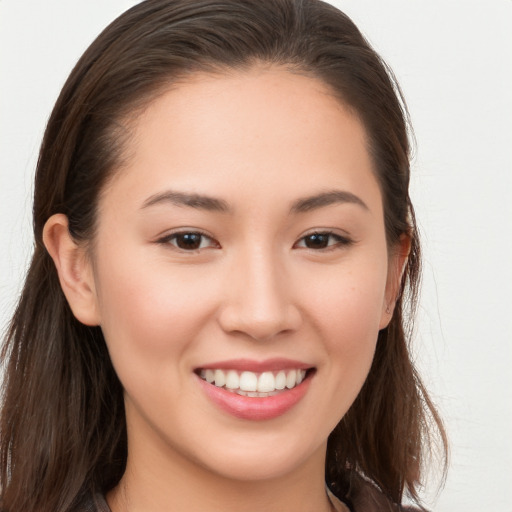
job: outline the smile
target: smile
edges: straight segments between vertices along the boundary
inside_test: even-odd
[[[255,421],[269,420],[279,417],[295,407],[307,393],[317,369],[300,363],[293,364],[291,361],[277,360],[258,363],[239,360],[212,365],[207,368],[199,368],[195,370],[197,381],[206,396],[210,400],[225,413],[240,419]]]
[[[203,369],[199,371],[199,376],[206,382],[215,386],[237,394],[242,396],[253,397],[265,397],[274,396],[287,389],[292,389],[299,385],[304,379],[306,375],[306,370],[297,368],[275,371],[267,371],[259,373],[248,371],[244,371],[216,369]]]

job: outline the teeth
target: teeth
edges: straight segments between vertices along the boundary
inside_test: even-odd
[[[208,369],[200,371],[200,377],[210,383],[245,396],[253,397],[272,396],[286,388],[291,389],[302,382],[306,374],[306,370],[299,369],[283,370],[276,372],[269,371],[258,374],[252,372],[246,371],[239,373],[235,370]]]
[[[275,380],[274,375],[270,372],[264,372],[259,376],[258,381],[258,388],[257,388],[259,392],[269,392],[275,390]]]
[[[275,378],[275,389],[279,390],[283,390],[286,386],[286,373],[283,371],[279,371],[281,372],[278,372]]]
[[[225,381],[225,385],[227,389],[238,389],[239,387],[239,380],[240,380],[237,372],[233,370],[231,370],[227,372]]]
[[[291,370],[287,375],[286,378],[286,387],[289,389],[293,388],[296,384],[296,376],[297,374],[295,370]]]
[[[252,372],[245,371],[240,375],[240,379],[239,388],[244,391],[252,392],[256,392],[257,390],[258,378],[256,374]]]
[[[214,371],[214,380],[215,386],[219,387],[223,387],[225,384],[225,373],[221,370],[218,370],[218,369]]]

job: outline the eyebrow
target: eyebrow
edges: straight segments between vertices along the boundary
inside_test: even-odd
[[[169,203],[178,206],[184,206],[202,210],[227,213],[231,210],[227,202],[221,199],[199,194],[191,193],[186,193],[169,190],[167,191],[150,196],[142,205],[142,209],[164,203]]]
[[[356,195],[348,191],[336,190],[331,190],[311,196],[299,199],[293,203],[291,210],[294,213],[302,213],[328,206],[335,204],[342,204],[347,203],[359,205],[365,210],[369,210],[368,206]]]
[[[232,211],[229,205],[225,200],[201,194],[181,192],[170,190],[164,192],[152,195],[143,203],[142,208],[143,209],[156,205],[169,203],[173,205],[189,207],[197,209],[224,213],[228,213]],[[302,198],[295,201],[290,209],[291,213],[303,213],[336,204],[344,204],[346,203],[360,205],[364,210],[369,210],[363,200],[351,192],[339,190],[331,190],[314,195]]]

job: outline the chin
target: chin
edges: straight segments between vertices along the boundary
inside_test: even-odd
[[[324,467],[325,462],[326,442],[318,446],[308,446],[298,438],[297,443],[267,443],[256,439],[251,444],[249,440],[246,445],[231,446],[221,452],[205,454],[210,460],[206,463],[210,470],[227,479],[248,482],[279,479],[296,472],[312,463]],[[203,459],[203,463],[207,461]]]

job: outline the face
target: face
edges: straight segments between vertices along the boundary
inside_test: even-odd
[[[115,368],[125,390],[130,457],[151,457],[158,468],[175,461],[226,477],[246,480],[277,477],[312,463],[322,466],[327,437],[355,399],[369,371],[379,330],[389,322],[388,307],[392,285],[380,190],[373,173],[361,122],[318,81],[277,69],[255,69],[249,72],[220,76],[200,75],[156,99],[135,123],[126,166],[119,170],[101,196],[92,261],[93,289],[98,317]]]

